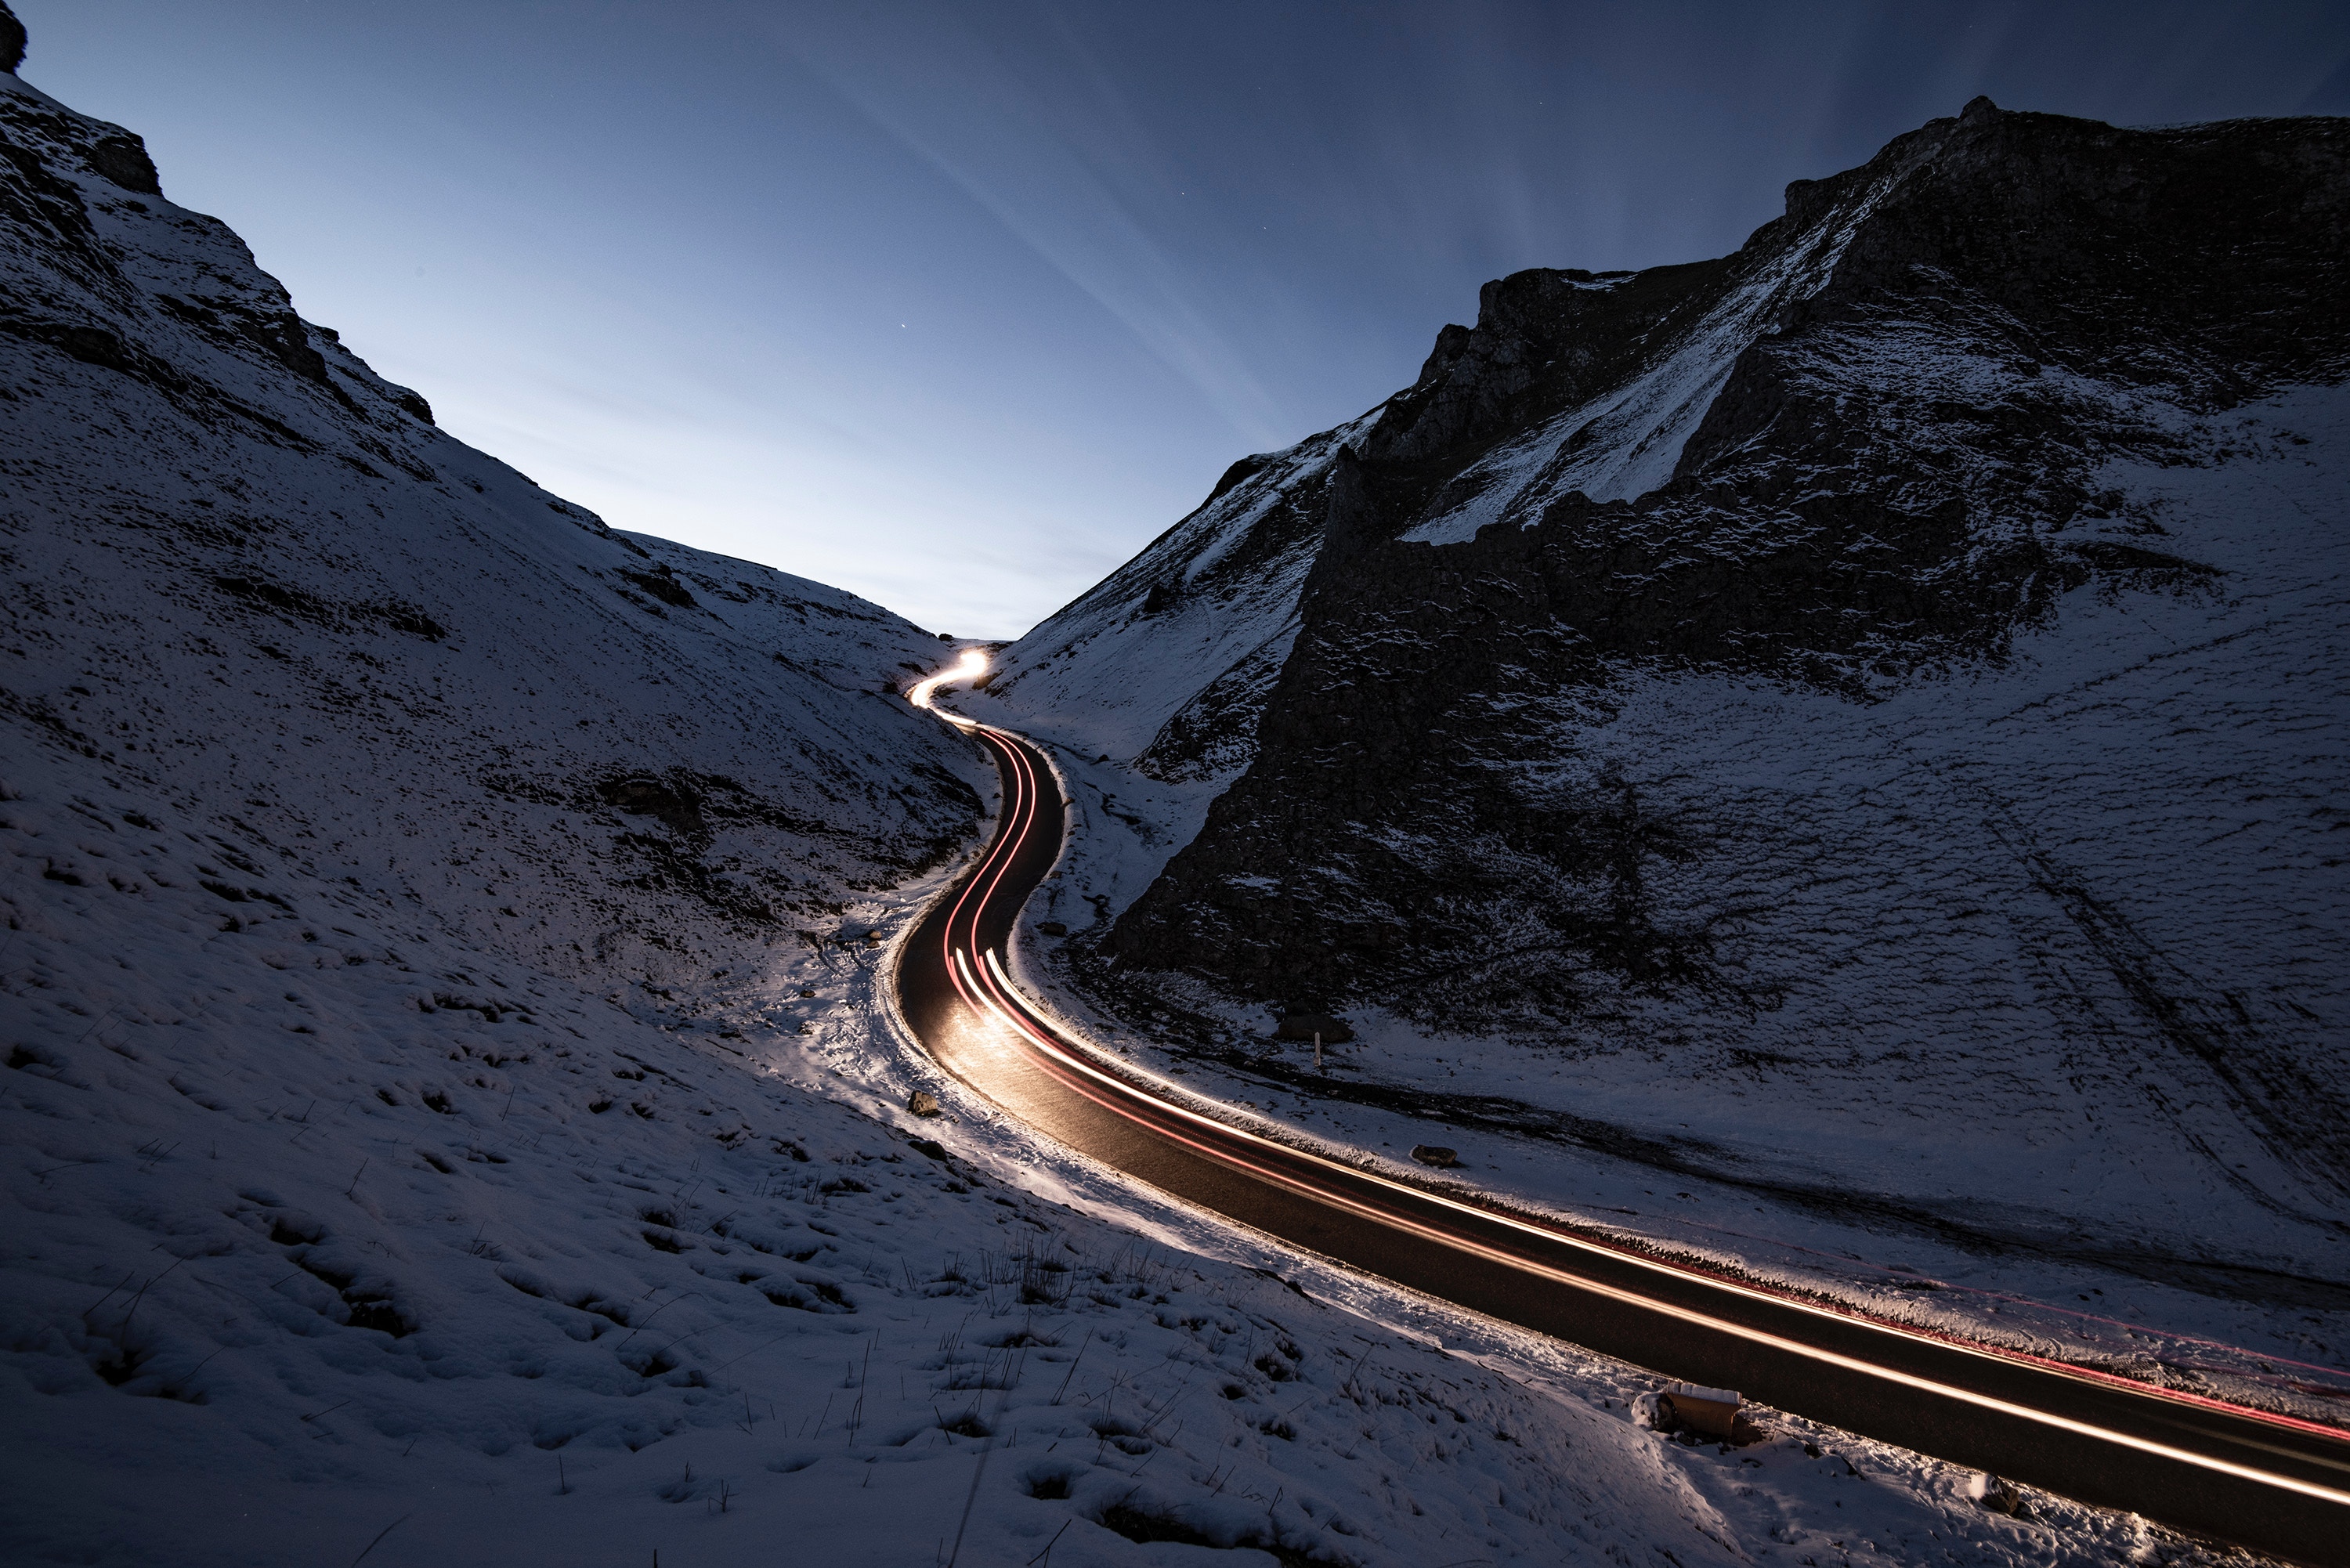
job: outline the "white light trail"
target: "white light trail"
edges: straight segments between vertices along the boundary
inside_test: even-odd
[[[1161,1136],[1326,1205],[1475,1256],[1703,1328],[1816,1362],[2064,1431],[2338,1505],[2350,1505],[2350,1491],[2212,1457],[1902,1371],[1601,1282],[1374,1207],[1160,1127]],[[1583,1251],[1610,1255],[1656,1272],[1688,1276],[1693,1272],[1590,1243],[1581,1238],[1486,1210],[1280,1145],[1178,1105],[1159,1101],[1154,1108],[1234,1140],[1290,1155],[1423,1202]],[[1021,1002],[994,951],[981,956],[996,987],[980,989],[979,1000],[997,1019],[1016,1030],[1058,1066],[1096,1081],[1113,1096],[1134,1089],[1074,1054],[1039,1020],[1014,1014],[1004,1003]],[[2115,1385],[2127,1380],[2085,1376],[2077,1368],[1917,1334],[1899,1325],[1840,1313],[1706,1276],[1715,1288],[1898,1337],[1925,1340],[1962,1354],[2034,1364],[2054,1374]],[[1141,1120],[1098,1093],[1072,1083],[1087,1098],[1129,1120]],[[2241,1415],[2275,1421],[2268,1413],[2230,1408],[2216,1401],[2192,1400]],[[960,950],[954,956],[973,984],[980,976]],[[2134,1389],[2161,1397],[2168,1390]]]
[[[983,650],[974,648],[965,649],[959,664],[925,679],[908,690],[907,700],[915,707],[931,711],[961,727],[971,728],[972,722],[935,706],[932,701],[934,691],[941,685],[965,680],[974,680],[988,671],[990,660]]]
[[[1661,1274],[1698,1280],[1731,1297],[1746,1297],[1890,1337],[1928,1343],[1965,1355],[2028,1366],[2047,1373],[2299,1430],[2333,1432],[2308,1422],[1999,1347],[1971,1344],[1902,1324],[1814,1303],[1483,1208],[1286,1145],[1176,1103],[1164,1082],[1131,1083],[1091,1061],[1092,1050],[1041,1014],[1015,987],[999,953],[976,943],[979,911],[995,898],[1035,824],[1039,786],[1021,748],[1000,732],[931,707],[931,691],[944,681],[975,677],[988,667],[984,653],[970,649],[960,666],[920,683],[908,693],[917,704],[997,743],[1010,763],[1006,831],[964,886],[949,919],[942,948],[949,978],[966,1005],[1026,1043],[1048,1075],[1098,1107],[1207,1158],[1312,1200],[1467,1254],[1771,1349],[2065,1432],[2337,1505],[2350,1504],[2350,1491],[2211,1456],[1903,1371],[1597,1281],[1354,1198],[1309,1174],[1320,1170],[1444,1211]],[[969,950],[957,944],[956,925],[972,908]],[[1128,1098],[1148,1106],[1166,1121],[1139,1116]]]

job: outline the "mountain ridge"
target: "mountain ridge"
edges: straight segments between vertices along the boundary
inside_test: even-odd
[[[1040,976],[1111,1016],[1159,1018],[1160,1051],[1246,1076],[1269,1014],[1347,1008],[1362,1038],[1347,1066],[1390,1106],[1480,1094],[1540,1119],[1565,1113],[1734,1182],[1783,1182],[2008,1234],[2126,1233],[2151,1253],[2312,1269],[2350,1220],[2350,972],[2338,944],[2350,900],[2329,827],[2345,810],[2344,597],[2350,121],[2311,118],[2135,131],[1976,102],[1838,176],[1791,186],[1788,210],[1732,257],[1652,277],[1538,271],[1486,286],[1476,327],[1446,327],[1414,388],[1243,477],[1076,606],[1003,652],[1001,676],[963,709],[1062,743],[1103,849],[1076,848],[1061,940],[1040,944]],[[1187,591],[1191,564],[1268,538],[1279,567],[1229,590]]]
[[[1142,744],[1113,711],[1140,701],[1114,680],[1115,699],[1090,699],[1049,673],[1045,663],[1139,616],[1166,616],[1185,600],[1200,560],[1250,551],[1271,570],[1238,596],[1206,582],[1201,614],[1215,623],[1277,621],[1263,607],[1301,589],[1321,477],[1336,448],[1350,444],[1381,470],[1406,537],[1461,542],[1505,511],[1521,521],[1577,492],[1598,503],[1655,491],[1688,482],[1755,436],[1754,422],[1784,405],[1762,346],[1810,325],[1819,329],[1886,269],[1905,265],[1895,249],[1846,254],[1854,235],[1827,227],[1847,207],[1866,217],[1903,182],[1933,174],[1946,152],[2001,158],[2000,142],[2059,134],[2114,164],[2177,143],[2199,152],[2178,180],[2192,192],[2248,140],[2255,156],[2275,161],[2301,148],[2338,173],[2343,121],[2236,120],[2157,131],[2124,130],[2062,117],[2010,112],[1978,99],[1960,115],[1905,134],[1869,161],[1827,179],[1790,183],[1786,209],[1728,257],[1619,274],[1534,268],[1484,286],[1477,327],[1446,326],[1416,381],[1359,418],[1288,450],[1235,462],[1199,509],[1092,589],[1006,649],[991,690],[1001,697],[1027,687],[1023,711],[1085,729],[1161,779],[1199,774],[1210,744],[1231,753],[1256,706],[1216,701],[1210,689],[1236,679],[1263,695],[1220,651],[1196,662],[1204,678],[1184,691],[1151,692],[1145,711],[1159,716]],[[2296,308],[2321,316],[2322,332],[2252,334],[2255,369],[2273,379],[2319,373],[2311,353],[2341,355],[2340,271],[2320,267],[2317,275],[2293,281]],[[2008,313],[1996,345],[2025,377],[2064,358],[2033,336],[2031,319]],[[2193,369],[2204,394],[2223,399],[2248,391],[2209,357]],[[2103,376],[2132,374],[2110,342],[2068,367]],[[1647,378],[1682,394],[1626,410],[1627,383]],[[1576,303],[1623,296],[1613,320]],[[1512,464],[1491,462],[1497,449],[1531,444]],[[1159,709],[1196,700],[1201,707],[1179,720]],[[1615,406],[1570,421],[1594,396]],[[2177,380],[2175,360],[2138,369]],[[1742,276],[1747,297],[1721,297]],[[1801,245],[1831,253],[1819,265]],[[1574,340],[1596,323],[1596,344]],[[1232,777],[1230,759],[1208,772]]]

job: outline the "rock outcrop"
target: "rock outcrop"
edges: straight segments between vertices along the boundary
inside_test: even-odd
[[[2063,1055],[2126,1077],[2149,1053],[2237,1110],[2329,1192],[2350,1183],[2345,966],[2317,932],[2349,913],[2328,828],[2341,818],[2345,679],[2337,607],[2350,553],[2339,493],[2350,301],[2350,120],[2273,119],[2138,131],[1974,101],[1845,173],[1789,187],[1785,212],[1727,258],[1625,275],[1535,270],[1486,285],[1474,327],[1446,327],[1417,382],[1346,429],[1236,470],[1202,511],[1003,657],[998,712],[1084,750],[1124,723],[1132,766],[1226,785],[1146,894],[1067,947],[1081,981],[1287,1010],[1375,1005],[1424,1028],[1500,1034],[1594,1057],[1654,1055],[1677,1078],[1770,1067],[1821,1094],[1854,1051],[1943,1058],[1951,1106],[1974,1097],[1954,1061]],[[1216,592],[1195,563],[1279,539],[1283,570]],[[1139,703],[1132,670],[1179,670]]]
[[[0,3],[0,70],[14,76],[25,58],[27,44],[27,33],[23,24],[5,3]]]

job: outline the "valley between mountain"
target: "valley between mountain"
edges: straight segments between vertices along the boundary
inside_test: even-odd
[[[1659,1421],[1659,1376],[1231,1228],[1045,1140],[939,1074],[893,1012],[887,956],[983,848],[1002,797],[988,757],[902,694],[963,646],[839,588],[617,526],[452,435],[295,301],[225,221],[180,205],[136,131],[84,115],[24,78],[24,31],[0,5],[0,1000],[8,1033],[0,1081],[0,1533],[12,1561],[115,1564],[574,1561],[1113,1565],[1613,1561],[2243,1562],[2243,1552],[1776,1411],[1745,1449]],[[1970,106],[1854,174],[1804,185],[1752,254],[1657,275],[1540,274],[1491,285],[1478,327],[1447,328],[1418,386],[1332,432],[1237,463],[1200,514],[1015,646],[964,708],[1050,744],[1078,825],[1009,961],[1101,1039],[1208,1092],[1364,1152],[1457,1144],[1461,1180],[1680,1251],[1991,1334],[2011,1321],[2073,1355],[2089,1311],[2128,1325],[2130,1364],[2274,1402],[2283,1357],[2339,1361],[2339,860],[2327,846],[2340,783],[2338,122],[2132,133]],[[2118,171],[2224,218],[2249,169],[2275,201],[2228,220],[2273,311],[2221,341],[2178,235],[2158,291],[2054,257],[2105,294],[2011,299],[1929,245],[1954,192],[1981,212],[2020,158],[2056,171],[2046,204],[2140,223]],[[1353,1023],[1318,1075],[1270,1025],[1312,1009]],[[2141,1335],[2148,1324],[2250,1346],[2271,1372]],[[1833,582],[1755,597],[1801,555]]]

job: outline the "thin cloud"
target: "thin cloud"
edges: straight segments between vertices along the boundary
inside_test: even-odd
[[[1098,305],[1159,361],[1195,389],[1219,416],[1252,442],[1286,441],[1300,433],[1221,326],[1200,275],[1173,257],[1137,207],[1166,199],[1157,186],[1177,177],[1166,158],[1133,119],[1096,100],[1075,116],[1020,79],[995,50],[953,18],[933,14],[911,33],[889,39],[785,36],[784,46],[869,121],[954,184],[1040,259]],[[1096,61],[1087,60],[1066,79],[1091,82],[1097,100],[1111,83]],[[1149,171],[1157,180],[1113,179],[1105,170]]]

